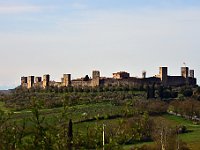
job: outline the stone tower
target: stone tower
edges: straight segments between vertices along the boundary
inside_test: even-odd
[[[166,67],[160,67],[159,70],[159,75],[161,80],[164,86],[165,85],[167,84],[168,72],[168,68]]]
[[[143,71],[142,74],[142,78],[146,78],[146,71]]]
[[[40,83],[42,81],[42,77],[35,77],[35,81],[36,83]]]
[[[189,72],[189,68],[187,67],[181,67],[181,76],[185,77],[183,78],[188,78]]]
[[[21,77],[21,86],[22,86],[27,83],[27,77]]]
[[[32,87],[34,83],[34,76],[29,76],[27,80],[29,81],[27,81],[28,83],[28,89]]]
[[[49,86],[50,76],[49,74],[45,75],[43,77],[43,88],[45,88]]]
[[[98,78],[100,78],[100,71],[96,71],[96,70],[92,72],[92,77],[93,79]]]
[[[92,87],[96,87],[100,85],[100,71],[96,71],[96,70],[92,72]]]
[[[189,72],[189,74],[190,72],[189,77],[194,78],[194,70],[190,70]]]
[[[69,86],[71,85],[71,74],[63,74],[63,78],[61,79],[62,81],[62,86],[66,86],[64,87]]]

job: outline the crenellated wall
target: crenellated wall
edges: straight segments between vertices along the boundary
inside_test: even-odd
[[[24,87],[28,88],[35,87],[41,87],[45,88],[49,86],[62,87],[72,86],[73,87],[83,87],[81,88],[88,87],[94,87],[103,86],[107,87],[112,86],[127,86],[136,87],[153,84],[159,85],[161,84],[165,86],[173,86],[192,85],[196,85],[197,81],[196,82],[196,78],[194,78],[194,70],[191,71],[191,77],[188,77],[188,67],[182,67],[181,70],[181,76],[168,76],[168,68],[166,67],[160,67],[159,70],[159,74],[154,77],[152,77],[146,78],[146,75],[143,76],[143,78],[129,77],[129,73],[125,72],[120,72],[118,73],[122,76],[119,78],[115,76],[112,78],[105,78],[100,77],[100,72],[98,71],[93,71],[92,74],[92,78],[89,78],[87,74],[87,78],[82,78],[74,80],[71,80],[71,74],[64,74],[62,78],[61,77],[61,82],[51,81],[50,80],[50,75],[47,75],[49,74],[43,76],[43,82],[41,78],[42,77],[36,77],[34,83],[34,76],[25,77],[21,77],[21,86]]]

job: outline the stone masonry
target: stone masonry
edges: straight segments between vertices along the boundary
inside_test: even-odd
[[[30,77],[21,77],[21,86],[24,88],[40,87],[45,88],[49,86],[66,87],[72,86],[73,87],[82,87],[80,88],[88,87],[109,86],[136,86],[154,84],[160,85],[161,84],[165,86],[175,86],[192,85],[196,85],[197,82],[195,77],[194,76],[194,70],[189,70],[189,68],[187,67],[181,67],[181,75],[179,76],[169,76],[168,73],[168,67],[159,67],[159,74],[153,77],[146,77],[146,71],[143,72],[141,78],[134,77],[130,77],[130,75],[128,72],[122,71],[115,73],[113,73],[113,78],[101,77],[100,75],[100,71],[96,70],[92,72],[92,78],[88,78],[86,81],[85,78],[73,79],[71,79],[71,74],[63,74],[63,77],[61,78],[61,82],[52,81],[50,80],[50,76],[49,74],[43,75],[43,81],[41,77],[28,76]]]

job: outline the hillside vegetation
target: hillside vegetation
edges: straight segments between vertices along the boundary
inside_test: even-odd
[[[166,148],[166,150],[181,149],[199,149],[200,129],[199,123],[200,113],[200,103],[199,99],[200,91],[199,87],[184,87],[180,88],[162,87],[156,87],[152,86],[138,89],[123,87],[98,88],[94,89],[55,88],[41,89],[25,89],[17,88],[10,94],[1,94],[0,101],[0,149],[78,149],[95,149],[102,148],[103,138],[103,125],[105,129],[105,149],[140,149],[145,150]],[[169,112],[174,115],[168,115]]]

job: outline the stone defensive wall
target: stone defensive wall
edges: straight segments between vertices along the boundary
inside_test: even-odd
[[[45,88],[49,86],[58,87],[66,87],[70,86],[75,87],[82,87],[80,88],[89,87],[94,87],[103,86],[107,87],[112,86],[126,86],[137,87],[147,85],[152,85],[152,84],[168,86],[175,86],[192,85],[196,85],[197,81],[194,77],[194,70],[189,70],[189,68],[187,67],[181,67],[181,76],[168,76],[168,68],[166,67],[160,67],[159,70],[159,74],[152,77],[150,77],[146,78],[146,72],[142,74],[142,78],[132,77],[131,78],[129,72],[122,71],[115,73],[113,73],[113,77],[111,78],[104,77],[100,77],[100,71],[93,71],[92,74],[92,78],[87,75],[83,78],[75,79],[71,80],[71,74],[63,74],[63,77],[62,77],[60,82],[52,81],[50,79],[50,75],[47,74],[43,76],[43,80],[42,81],[42,77],[37,77],[31,76],[25,77],[21,77],[21,87],[26,88],[36,87]]]
[[[186,78],[182,76],[168,76],[167,79],[167,85],[172,86],[182,86],[187,84],[192,85],[196,85],[196,78],[186,77],[188,78]]]
[[[80,80],[76,79],[78,80],[72,80],[71,82],[71,86],[74,87],[92,87],[92,79],[87,80],[89,81]]]
[[[161,84],[161,80],[158,78],[154,77],[146,78],[142,78],[130,77],[128,78],[122,79],[118,79],[110,78],[100,79],[100,85],[103,86],[107,87],[112,86],[125,86],[138,87],[142,85],[146,85],[159,84],[157,85]]]

